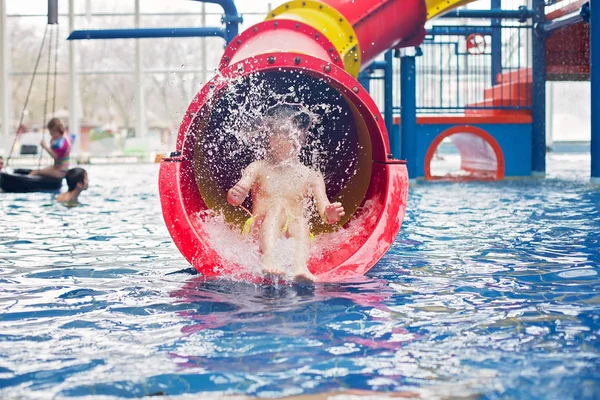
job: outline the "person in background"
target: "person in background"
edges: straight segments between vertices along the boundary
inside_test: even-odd
[[[33,170],[28,175],[41,176],[58,179],[64,178],[69,168],[69,161],[72,142],[70,136],[66,134],[62,122],[57,118],[53,118],[48,122],[47,127],[50,132],[51,138],[50,145],[47,144],[45,140],[41,140],[40,146],[48,152],[54,160],[54,165],[41,169]]]
[[[86,170],[77,167],[69,170],[66,174],[66,179],[68,188],[67,192],[59,194],[56,198],[56,201],[61,203],[78,204],[78,198],[81,192],[88,189],[88,176]]]
[[[0,156],[0,171],[2,171],[4,167],[4,160],[2,156]]]

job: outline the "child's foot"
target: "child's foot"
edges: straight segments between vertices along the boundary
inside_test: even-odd
[[[316,276],[311,273],[311,272],[307,270],[306,272],[301,273],[297,274],[294,278],[294,281],[298,283],[311,283],[317,280]]]
[[[267,274],[278,275],[285,275],[286,273],[283,269],[269,265],[263,264],[263,273]]]

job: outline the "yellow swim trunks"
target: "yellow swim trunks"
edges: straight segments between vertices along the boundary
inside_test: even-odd
[[[253,222],[253,217],[249,217],[246,221],[242,229],[242,234],[247,236],[250,232]],[[286,233],[288,229],[288,225],[291,218],[288,216],[285,223],[284,227],[282,229],[282,233]],[[308,233],[311,240],[314,239],[314,235],[312,233]]]

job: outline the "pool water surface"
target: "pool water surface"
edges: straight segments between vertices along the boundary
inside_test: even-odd
[[[228,394],[268,398],[356,389],[380,392],[404,392],[415,398],[540,399],[600,399],[600,188],[589,185],[589,155],[551,154],[548,159],[549,178],[483,183],[424,183],[411,187],[406,217],[401,231],[389,253],[363,278],[336,284],[261,286],[224,280],[206,282],[192,271],[172,242],[162,219],[157,186],[158,165],[88,166],[91,188],[81,195],[82,207],[69,208],[53,203],[53,194],[0,194],[0,398],[48,399],[84,397],[111,397],[220,398]]]

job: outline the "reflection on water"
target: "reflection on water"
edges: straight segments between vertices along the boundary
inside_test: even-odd
[[[488,183],[441,183],[416,185],[411,191],[404,228],[389,253],[366,277],[349,282],[331,284],[262,286],[222,280],[206,281],[188,271],[189,266],[174,246],[160,217],[155,165],[135,167],[125,183],[113,178],[120,173],[120,166],[90,166],[95,185],[80,198],[84,206],[69,210],[53,204],[50,194],[0,194],[0,398],[64,398],[88,395],[132,398],[161,393],[173,397],[202,393],[201,399],[239,393],[266,398],[354,389],[413,393],[424,398],[596,399],[600,392],[600,278],[600,191],[587,185],[589,157],[552,155],[549,161],[550,179]]]

